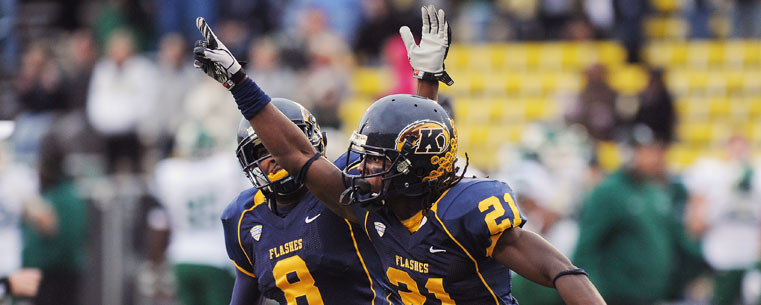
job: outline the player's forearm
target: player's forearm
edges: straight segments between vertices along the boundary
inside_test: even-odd
[[[417,95],[429,98],[433,100],[438,100],[438,96],[439,82],[435,81],[425,80],[419,79],[417,83]]]
[[[284,169],[291,173],[298,173],[304,163],[316,153],[313,147],[301,130],[275,107],[269,103],[270,99],[254,82],[247,78],[231,90],[242,113],[249,121],[267,150]]]
[[[570,305],[583,304],[606,304],[594,285],[591,282],[586,275],[576,274],[578,275],[569,275],[559,278],[556,282],[556,288],[566,304]]]

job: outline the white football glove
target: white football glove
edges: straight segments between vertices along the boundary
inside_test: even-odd
[[[241,65],[235,58],[224,44],[219,40],[203,17],[196,18],[196,25],[201,34],[204,36],[204,40],[197,40],[194,49],[194,66],[202,70],[208,75],[224,85],[228,89],[232,89],[238,81],[245,79],[245,75],[241,69]]]
[[[448,52],[450,42],[451,34],[448,24],[445,19],[445,12],[439,8],[438,13],[433,5],[421,7],[422,21],[422,38],[418,46],[408,26],[401,27],[399,31],[407,50],[409,60],[411,65],[414,70],[413,77],[426,80],[441,81],[450,86],[453,84],[453,81],[445,71],[444,62]]]

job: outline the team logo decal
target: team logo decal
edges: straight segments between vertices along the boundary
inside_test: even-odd
[[[259,241],[261,236],[262,230],[262,225],[257,225],[252,228],[251,227],[250,233],[253,238],[257,241]]]
[[[384,235],[386,227],[385,224],[384,224],[380,222],[374,222],[374,225],[377,232],[380,237],[381,237]]]
[[[397,151],[401,151],[405,143],[410,143],[414,149],[414,154],[440,154],[446,151],[449,147],[450,137],[448,128],[442,124],[438,122],[427,120],[421,120],[408,125],[400,132],[396,139]]]

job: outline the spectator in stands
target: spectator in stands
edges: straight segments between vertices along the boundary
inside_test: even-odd
[[[385,44],[388,44],[389,38],[398,38],[398,29],[402,24],[397,15],[390,5],[389,0],[368,0],[362,2],[362,7],[363,17],[356,35],[354,46],[355,53],[359,62],[365,64],[372,64],[378,62]],[[402,53],[406,56],[406,49]]]
[[[7,297],[5,296],[10,296],[18,298],[31,298],[36,296],[42,276],[38,269],[23,269],[10,273],[9,275],[0,277],[0,302]]]
[[[690,34],[689,39],[707,39],[712,38],[713,34],[709,26],[709,22],[714,5],[712,0],[689,0],[684,6],[684,10],[685,16],[689,22]]]
[[[54,62],[54,57],[52,52],[48,46],[41,42],[37,42],[32,44],[26,51],[23,57],[20,71],[16,80],[16,89],[18,90],[19,100],[24,111],[35,113],[57,110],[61,110],[66,108],[64,85],[61,67]]]
[[[376,98],[391,94],[413,94],[416,92],[417,80],[413,78],[407,77],[412,69],[406,52],[406,48],[402,39],[397,35],[388,39],[383,47],[383,57],[388,68],[396,77],[392,79],[393,84],[390,91],[380,95]]]
[[[0,255],[0,304],[6,304],[2,301],[9,296],[14,297],[33,297],[36,293],[41,276],[39,269],[21,269],[22,238],[21,227],[22,218],[25,213],[25,206],[30,206],[32,201],[39,201],[38,186],[37,180],[33,169],[21,163],[14,161],[6,141],[15,127],[13,121],[0,121],[0,244],[2,248]]]
[[[736,304],[741,298],[742,279],[745,273],[760,259],[761,238],[761,178],[758,174],[758,168],[752,164],[750,143],[744,136],[737,134],[726,141],[725,158],[701,158],[685,171],[684,180],[690,194],[687,210],[687,222],[689,231],[693,236],[702,239],[706,261],[716,271],[714,291],[714,298],[711,304],[724,305]]]
[[[76,186],[66,172],[64,165],[66,156],[64,137],[57,134],[57,128],[53,128],[46,135],[42,142],[38,172],[39,172],[40,190],[45,202],[27,213],[31,216],[26,218],[22,225],[23,238],[22,267],[40,268],[43,274],[35,304],[39,305],[54,304],[59,305],[80,304],[79,293],[85,259],[84,255],[85,235],[87,225],[85,203],[79,194]]]
[[[14,153],[18,160],[35,168],[37,160],[37,156],[39,152],[39,143],[45,131],[55,118],[55,116],[67,107],[64,78],[60,67],[54,60],[53,54],[47,42],[39,41],[31,44],[23,55],[22,62],[15,81],[15,87],[17,91],[20,109],[17,109],[16,126],[12,140]]]
[[[188,91],[187,88],[194,87],[202,80],[192,66],[191,61],[187,58],[187,42],[180,34],[169,34],[161,38],[158,53],[158,73],[161,83],[158,93],[158,102],[147,106],[151,108],[146,113],[147,117],[143,120],[144,124],[140,125],[140,135],[150,152],[151,162],[146,163],[152,164],[169,155],[172,149],[173,139],[181,120],[176,114],[177,109],[182,109]]]
[[[599,37],[609,38],[612,34],[615,26],[615,12],[613,4],[613,0],[583,0],[583,7],[586,18],[587,18]]]
[[[114,172],[126,162],[128,171],[139,172],[142,166],[143,146],[138,136],[139,127],[147,117],[148,112],[159,102],[157,98],[160,84],[156,82],[157,74],[153,64],[147,59],[139,55],[133,54],[134,49],[133,38],[130,32],[125,30],[120,30],[113,33],[107,46],[107,56],[98,62],[93,72],[90,84],[86,110],[88,119],[96,131],[104,137],[106,154],[109,172]]]
[[[650,304],[666,298],[670,294],[671,280],[677,268],[676,256],[678,249],[686,246],[684,230],[678,221],[666,190],[656,178],[664,167],[666,147],[663,142],[658,140],[646,126],[635,126],[627,138],[633,151],[631,159],[622,167],[608,177],[588,195],[581,210],[579,240],[573,257],[576,264],[589,272],[591,278],[608,304]]]
[[[320,15],[324,22],[321,26],[326,26],[328,30],[338,36],[339,39],[345,42],[350,42],[354,38],[361,19],[361,1],[351,0],[333,0],[329,1],[319,0],[296,0],[289,1],[284,10],[280,24],[284,26],[286,31],[294,29],[294,24],[297,28],[303,26],[292,22],[295,20],[309,20],[316,16],[315,14]]]
[[[566,121],[569,125],[578,123],[586,128],[587,132],[593,139],[601,141],[608,141],[613,139],[618,131],[622,124],[622,117],[617,113],[616,104],[618,94],[607,82],[607,70],[602,65],[594,65],[586,69],[586,84],[579,95],[575,103],[566,111],[565,115]]]
[[[649,127],[654,133],[656,138],[666,143],[672,142],[675,138],[675,128],[677,121],[676,112],[674,107],[673,98],[666,85],[663,78],[663,69],[654,68],[649,71],[649,78],[648,83],[644,90],[639,94],[639,107],[633,119],[633,124],[642,124]]]
[[[197,32],[194,21],[197,16],[204,16],[206,20],[213,24],[217,21],[218,17],[217,12],[222,8],[219,4],[220,0],[193,0],[189,1],[181,0],[158,0],[150,2],[155,2],[155,22],[154,20],[156,34],[161,37],[171,33],[180,33],[186,40],[196,36]],[[124,1],[128,3],[133,1]]]
[[[92,33],[89,29],[81,29],[71,33],[67,40],[67,51],[64,69],[66,81],[67,108],[71,110],[84,111],[86,105],[87,97],[91,75],[97,59],[97,50]]]
[[[339,36],[325,28],[321,27],[309,30],[315,35],[307,36],[307,46],[309,61],[309,65],[305,72],[301,85],[301,96],[297,97],[299,102],[310,110],[320,122],[322,128],[340,128],[341,122],[338,113],[339,106],[347,98],[349,91],[349,69],[352,64],[352,58],[349,47]],[[315,21],[325,17],[314,16],[319,13],[316,9],[310,12]]]
[[[761,3],[757,0],[736,0],[732,9],[731,17],[733,29],[732,35],[736,38],[746,38],[744,39],[756,38],[756,39],[761,37]]]
[[[616,29],[617,35],[626,50],[628,63],[639,63],[641,60],[641,49],[645,41],[643,25],[646,17],[649,12],[649,0],[614,0],[614,6],[616,14]]]
[[[292,84],[297,83],[297,76],[295,72],[288,67],[281,64],[280,55],[280,48],[272,38],[268,37],[262,37],[250,42],[248,52],[248,59],[249,65],[247,69],[259,86],[268,92],[272,92],[270,95],[292,99],[296,94]]]
[[[18,72],[12,68],[18,66],[18,42],[16,26],[18,17],[17,4],[18,0],[0,0],[0,58],[4,64],[0,68],[0,76],[4,76]]]
[[[564,30],[568,22],[572,19],[574,12],[574,1],[558,0],[541,0],[540,11],[539,17],[545,29],[545,39],[550,40],[558,40],[562,38]]]

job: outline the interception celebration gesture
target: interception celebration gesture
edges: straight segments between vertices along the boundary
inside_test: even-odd
[[[233,88],[236,84],[245,79],[246,75],[241,69],[241,65],[232,54],[229,50],[217,37],[203,17],[196,18],[196,26],[205,39],[197,40],[194,47],[194,66],[200,69],[208,75],[224,85],[228,90]]]
[[[451,40],[451,31],[446,21],[444,11],[440,9],[437,12],[433,5],[430,5],[421,7],[422,22],[422,36],[419,46],[415,40],[408,26],[401,27],[399,31],[406,47],[409,60],[411,65],[414,70],[413,77],[424,80],[439,81],[451,86],[454,82],[445,70],[444,64],[444,60],[447,56]]]

